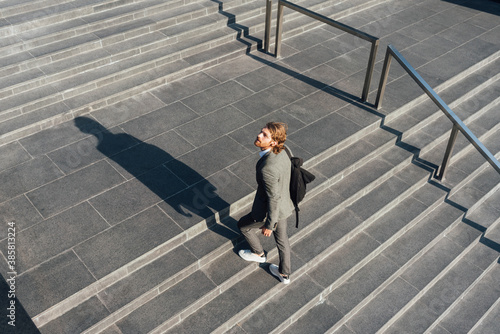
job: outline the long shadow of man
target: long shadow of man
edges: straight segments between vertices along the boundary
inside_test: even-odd
[[[196,171],[187,165],[177,160],[171,155],[158,147],[140,140],[135,137],[125,133],[114,134],[92,118],[78,117],[74,121],[77,128],[82,132],[92,134],[97,140],[96,149],[119,165],[128,173],[146,186],[162,200],[174,209],[178,216],[172,218],[185,230],[199,222],[202,217],[210,224],[215,212],[219,212],[228,208],[229,204],[218,195],[216,186],[204,178]],[[216,232],[228,238],[233,239],[235,235],[228,230],[217,228]],[[219,187],[224,185],[223,180],[219,183]],[[168,168],[164,167],[168,162]]]

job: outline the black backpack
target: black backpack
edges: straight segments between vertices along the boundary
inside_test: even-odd
[[[298,228],[299,220],[299,209],[298,205],[302,200],[305,196],[306,192],[306,184],[311,182],[315,179],[315,175],[314,175],[301,167],[303,164],[303,159],[298,157],[292,157],[291,153],[287,147],[284,148],[286,152],[291,161],[291,168],[290,191],[290,196],[294,205],[296,214],[296,228]]]

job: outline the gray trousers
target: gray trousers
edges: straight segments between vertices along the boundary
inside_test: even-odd
[[[273,233],[278,250],[279,256],[279,273],[286,275],[291,275],[291,263],[290,246],[287,231],[287,219],[279,220],[276,230]],[[264,226],[264,222],[260,221],[255,221],[250,213],[242,217],[238,222],[238,227],[248,243],[252,251],[257,254],[263,253],[264,251],[256,231],[257,230]]]

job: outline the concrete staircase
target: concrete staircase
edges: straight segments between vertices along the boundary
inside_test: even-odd
[[[8,79],[0,83],[0,147],[21,142],[35,161],[49,159],[58,165],[57,176],[21,191],[36,206],[44,221],[63,219],[76,223],[94,208],[110,224],[94,235],[87,235],[64,248],[65,240],[49,240],[62,249],[44,259],[27,260],[17,284],[36,288],[19,292],[19,299],[41,333],[392,333],[488,333],[497,328],[500,308],[499,266],[500,238],[500,177],[462,136],[458,139],[448,176],[442,183],[432,178],[442,158],[452,124],[394,62],[382,110],[377,111],[348,92],[352,86],[360,87],[364,76],[366,45],[344,45],[342,39],[334,39],[352,59],[338,54],[334,63],[347,77],[325,85],[299,70],[301,59],[285,56],[280,61],[256,51],[261,45],[264,26],[264,1],[227,1],[5,1],[0,2],[0,74]],[[191,75],[243,57],[258,59],[272,73],[285,72],[331,96],[335,110],[309,122],[301,107],[321,112],[319,104],[286,104],[281,110],[301,121],[302,127],[289,131],[289,142],[294,152],[307,158],[306,167],[317,176],[301,206],[301,228],[289,227],[294,272],[289,286],[280,285],[264,265],[246,264],[234,252],[245,246],[235,227],[239,217],[248,212],[253,196],[251,185],[254,157],[240,156],[237,163],[225,166],[219,180],[211,174],[192,184],[176,162],[151,161],[151,169],[164,165],[188,186],[188,194],[170,178],[158,187],[173,187],[176,191],[156,192],[168,203],[181,203],[184,196],[194,193],[207,195],[213,210],[183,222],[163,200],[135,211],[128,219],[125,204],[108,217],[100,209],[117,184],[140,187],[138,180],[153,190],[155,174],[119,170],[123,180],[102,179],[109,189],[79,191],[57,183],[69,177],[93,178],[105,169],[102,157],[89,153],[93,163],[66,170],[58,161],[59,138],[37,144],[39,136],[50,128],[64,133],[78,120],[102,138],[112,137],[112,132],[87,121],[108,107],[123,104],[135,95],[155,91],[175,81],[185,88],[194,82]],[[411,45],[395,46],[411,55],[410,63],[421,62],[423,75],[496,157],[500,157],[500,73],[500,43],[469,56],[475,37],[436,59],[459,56],[465,60],[447,71],[432,71],[440,62],[426,64]],[[431,14],[411,1],[305,1],[299,4],[381,37],[376,76],[378,80],[387,36]],[[318,23],[288,11],[285,18],[285,41],[293,49],[294,37],[317,36]],[[227,203],[205,192],[208,186],[241,188],[241,196]],[[77,192],[81,199],[78,205],[65,204],[59,187]],[[50,185],[60,206],[47,202],[44,212],[37,205]],[[146,234],[128,232],[138,225],[158,231],[159,240],[145,240]],[[81,277],[72,258],[74,251],[92,275]],[[270,263],[278,261],[273,239],[264,240]],[[116,162],[123,151],[137,147],[124,142],[107,157]],[[113,245],[117,235],[123,236],[129,258],[120,258],[123,245]],[[168,231],[161,223],[161,209],[173,218]],[[61,278],[53,276],[42,282],[40,278],[59,265]],[[500,16],[500,5],[486,2],[480,4]],[[232,181],[242,168],[249,184]],[[127,129],[120,113],[111,115],[122,129]],[[138,112],[156,117],[156,107]],[[444,11],[450,4],[428,1]],[[352,119],[352,130],[339,126]],[[0,205],[12,200],[0,194]],[[36,232],[20,232],[36,240]],[[370,100],[374,100],[377,85],[373,84]],[[64,145],[78,144],[79,137]],[[2,260],[1,273],[8,272]],[[135,249],[134,243],[148,246]],[[350,73],[350,65],[360,65]],[[47,291],[49,298],[36,292]]]
[[[47,1],[42,4],[3,1],[1,6],[4,24],[0,30],[2,41],[0,45],[0,75],[10,77],[0,85],[0,97],[2,101],[0,112],[0,144],[16,140],[45,128],[124,100],[130,96],[189,75],[202,69],[254,50],[261,44],[261,37],[264,26],[265,5],[260,1],[231,0],[227,1],[96,1]],[[329,6],[330,2],[317,1],[301,2],[306,7],[316,10],[327,7],[324,13],[337,18],[371,7],[379,1],[347,1],[340,6]],[[288,14],[287,37],[319,25],[310,23],[305,27],[297,14]]]

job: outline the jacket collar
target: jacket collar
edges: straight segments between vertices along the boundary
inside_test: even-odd
[[[272,149],[273,148],[269,148],[269,149],[262,151],[259,152],[259,154],[261,158],[268,154]]]

